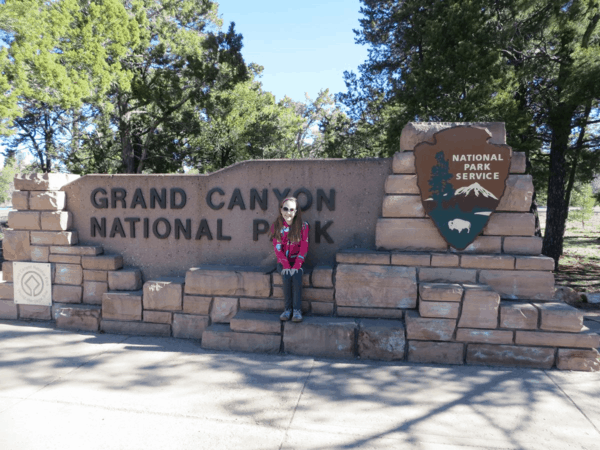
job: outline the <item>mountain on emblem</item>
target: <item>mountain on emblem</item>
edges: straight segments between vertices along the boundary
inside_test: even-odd
[[[480,194],[485,197],[490,197],[498,201],[498,198],[494,196],[491,192],[482,187],[479,183],[476,182],[468,186],[460,188],[455,191],[455,195],[461,195],[468,196],[473,193],[475,196],[479,196]]]
[[[434,135],[435,144],[424,142],[415,147],[415,162],[419,187],[424,208],[446,241],[455,248],[461,250],[467,247],[481,232],[487,223],[491,214],[497,207],[504,192],[505,184],[509,171],[512,150],[507,145],[489,144],[490,134],[486,129],[467,126],[459,126],[441,131]]]

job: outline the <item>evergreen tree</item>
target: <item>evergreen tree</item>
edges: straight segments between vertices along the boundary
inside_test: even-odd
[[[600,161],[597,150],[600,136],[592,126],[599,116],[600,84],[600,0],[569,2],[555,0],[408,0],[397,2],[382,0],[363,0],[361,27],[357,32],[357,42],[369,46],[369,59],[359,67],[360,74],[345,74],[348,92],[337,97],[349,108],[351,118],[371,131],[370,138],[384,139],[390,156],[396,150],[401,130],[407,121],[502,121],[506,123],[508,144],[518,151],[525,151],[530,159],[536,189],[547,189],[548,210],[543,252],[557,261],[561,253],[571,180],[598,172]]]
[[[454,190],[450,182],[453,176],[449,171],[449,162],[445,159],[443,151],[440,151],[435,154],[436,163],[431,170],[431,176],[429,180],[430,191],[432,195],[433,200],[436,200],[437,206],[441,206],[441,202],[450,200],[454,194]]]
[[[585,222],[589,221],[594,215],[594,206],[596,202],[592,192],[592,188],[591,184],[580,185],[573,190],[573,195],[571,198],[571,206],[578,208],[570,212],[569,217],[570,220],[581,221],[582,227],[585,230]]]
[[[64,157],[68,147],[69,133],[74,124],[75,113],[91,105],[103,105],[109,89],[115,86],[128,90],[130,79],[121,66],[120,60],[139,39],[139,27],[135,19],[128,14],[121,0],[59,0],[52,2],[40,0],[6,0],[0,9],[0,36],[5,46],[0,55],[0,85],[6,88],[0,100],[0,132],[7,136],[4,141],[9,153],[22,146],[29,148],[36,160],[38,167],[46,173],[56,169],[54,164]]]

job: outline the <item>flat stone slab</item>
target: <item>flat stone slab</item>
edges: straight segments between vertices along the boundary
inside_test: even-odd
[[[551,271],[499,270],[481,270],[479,276],[479,282],[490,286],[504,298],[513,299],[550,300],[555,296],[555,291],[554,287],[555,283],[554,276]]]
[[[378,308],[347,307],[338,306],[337,311],[337,315],[340,317],[351,317],[372,318],[395,319],[402,319],[404,316],[404,310],[400,309]]]
[[[464,328],[496,328],[498,320],[498,310],[500,302],[500,295],[487,286],[481,285],[465,285],[465,291],[462,306],[461,314],[458,326]]]
[[[585,350],[579,349],[558,349],[557,366],[558,370],[570,370],[594,372],[600,371],[600,355],[596,349]]]
[[[134,322],[124,321],[104,320],[101,320],[101,330],[108,333],[147,336],[158,336],[167,337],[171,335],[171,326],[168,324],[161,324],[145,322]]]
[[[402,308],[416,308],[417,294],[416,269],[411,267],[380,265],[367,265],[339,264],[336,271],[336,290],[335,297],[338,306],[373,307]]]
[[[51,306],[33,305],[18,305],[19,319],[45,320],[51,320]]]
[[[142,321],[142,291],[128,291],[130,292],[119,291],[109,292],[103,293],[102,300],[102,315],[103,319],[108,319],[120,321]]]
[[[187,295],[183,295],[183,313],[190,314],[205,315],[209,315],[212,301],[212,297],[193,296]]]
[[[15,304],[13,300],[0,300],[0,319],[16,320],[18,317],[18,309],[17,304]]]
[[[76,245],[72,246],[50,246],[50,253],[55,254],[77,255],[82,256],[91,256],[99,255],[103,253],[103,247],[99,245],[95,246]]]
[[[146,281],[143,286],[143,301],[144,309],[157,310],[181,311],[183,307],[183,299],[184,279],[180,277],[161,277],[155,279]],[[111,274],[109,271],[109,281],[111,278]]]
[[[333,273],[333,267],[329,266],[317,266],[312,269],[311,277],[311,281],[313,286],[319,288],[334,288],[332,277]]]
[[[213,323],[229,323],[232,318],[236,315],[239,310],[239,302],[238,298],[234,297],[214,297],[213,303],[210,316]]]
[[[239,306],[241,310],[258,311],[283,312],[284,308],[284,300],[275,298],[240,298]]]
[[[56,173],[49,173],[41,174],[35,173],[37,174],[17,174],[14,179],[15,189],[22,191],[35,191],[58,190],[67,184],[79,178],[79,175]]]
[[[528,329],[533,330],[537,329],[538,317],[538,309],[530,303],[501,302],[500,307],[500,327],[503,328]]]
[[[544,346],[563,347],[586,348],[593,349],[600,348],[600,335],[591,332],[585,327],[581,333],[575,333],[532,331],[516,331],[515,343],[521,345]]]
[[[404,252],[400,252],[393,251],[391,254],[391,265],[410,266],[431,266],[431,253]]]
[[[380,252],[367,249],[344,249],[336,254],[336,262],[348,264],[363,264],[386,265],[390,265],[390,252],[386,251]]]
[[[259,313],[247,311],[239,311],[230,321],[230,327],[232,331],[253,333],[272,334],[281,334],[282,327],[278,314]]]
[[[419,270],[419,282],[431,282],[454,283],[476,283],[477,271],[472,269],[426,267]]]
[[[356,331],[358,327],[357,323],[353,320],[337,318],[315,317],[305,317],[303,322],[297,323],[289,322],[285,322],[283,338],[285,352],[300,355],[329,357],[346,358],[352,358],[354,355],[354,340]]]
[[[133,268],[126,268],[116,271],[108,271],[107,276],[109,288],[111,290],[120,290],[133,291],[142,289],[142,274],[140,269],[131,267]]]
[[[191,269],[187,271],[185,281],[185,293],[200,295],[231,296],[269,297],[271,288],[271,278],[270,273],[274,268],[226,266],[204,266]]]
[[[540,310],[540,329],[548,331],[555,331],[578,332],[583,329],[583,311],[563,303],[551,302],[553,303],[534,303],[534,306]]]
[[[459,309],[460,303],[456,302],[448,302],[426,301],[419,301],[419,312],[421,317],[434,318],[447,318],[454,319],[458,318],[459,313]]]
[[[458,284],[440,283],[419,283],[419,294],[421,300],[433,301],[456,302],[460,302],[464,291],[462,286]]]
[[[85,305],[59,304],[54,304],[52,308],[52,315],[56,323],[57,328],[76,330],[90,331],[95,332],[99,330],[101,313],[101,306]]]
[[[532,347],[508,345],[476,344],[468,344],[466,360],[468,364],[478,364],[500,366],[513,366],[546,369],[550,369],[554,363],[554,348],[548,347]]]
[[[90,256],[82,255],[82,265],[84,269],[93,270],[99,270],[112,271],[120,269],[123,267],[123,259],[122,255],[105,254],[101,254],[96,256]]]
[[[506,144],[506,135],[505,124],[502,122],[472,122],[468,123],[464,122],[408,122],[404,127],[401,133],[400,144],[400,148],[401,152],[406,151],[412,151],[419,144],[423,142],[435,143],[434,134],[446,129],[463,125],[470,125],[485,128],[490,132],[491,137],[489,142],[493,144]],[[407,155],[404,153],[396,153],[399,155]]]
[[[506,189],[496,209],[498,211],[519,211],[524,212],[529,211],[531,204],[534,188],[531,175],[509,175],[506,181]]]
[[[273,334],[243,333],[233,331],[226,325],[213,324],[205,330],[202,336],[202,348],[214,350],[237,351],[274,354],[280,352],[281,336]]]
[[[408,347],[408,361],[412,362],[446,364],[454,364],[459,365],[464,363],[464,344],[461,343],[449,342],[416,341],[410,340]]]
[[[449,341],[452,339],[454,331],[456,327],[456,320],[452,319],[424,318],[420,317],[417,311],[407,311],[405,317],[407,336],[408,339],[435,341]]]
[[[465,342],[481,343],[500,344],[513,344],[513,331],[492,329],[474,329],[462,328],[457,330],[456,341]]]
[[[387,361],[398,360],[403,360],[404,356],[406,343],[404,322],[397,320],[384,320],[364,319],[359,322],[358,341],[358,355],[364,359],[383,360]]]
[[[172,325],[173,335],[175,338],[196,339],[202,339],[203,333],[210,324],[210,320],[208,316],[192,315],[175,313],[173,316]]]

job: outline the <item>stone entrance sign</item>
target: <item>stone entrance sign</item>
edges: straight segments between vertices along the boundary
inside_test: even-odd
[[[13,262],[14,293],[14,302],[18,304],[29,305],[33,305],[52,306],[51,264],[47,263]]]
[[[291,160],[244,161],[207,175],[89,175],[78,179],[63,188],[67,198],[66,208],[73,216],[72,228],[77,229],[79,242],[103,246],[104,252],[123,255],[125,265],[141,268],[145,277],[166,276],[183,276],[188,269],[200,265],[214,265],[275,266],[275,255],[267,235],[270,224],[277,218],[280,200],[288,196],[295,196],[299,199],[304,220],[310,223],[310,249],[306,262],[308,266],[334,262],[336,253],[343,248],[373,246],[375,227],[381,208],[385,179],[391,172],[391,159],[305,159]]]
[[[242,162],[208,175],[91,175],[37,174],[16,176],[13,203],[2,245],[5,259],[0,284],[0,319],[55,320],[57,328],[198,339],[204,349],[294,354],[429,363],[503,365],[566,370],[600,370],[600,337],[583,326],[583,312],[556,301],[553,259],[541,255],[542,238],[535,236],[534,217],[530,210],[533,192],[532,176],[525,173],[525,154],[508,148],[503,123],[409,123],[402,132],[401,150],[388,159],[258,160]],[[285,296],[282,275],[275,270],[276,257],[267,234],[282,199],[290,195],[298,198],[303,220],[310,224],[309,251],[302,277],[302,310],[306,317],[302,323],[279,322]]]
[[[509,171],[512,152],[510,146],[488,143],[492,136],[486,129],[468,126],[447,129],[434,134],[435,143],[423,142],[415,147],[415,161],[418,183],[425,212],[432,218],[435,225],[446,242],[456,249],[463,250],[480,234],[488,222],[492,213],[496,210],[504,193]]]

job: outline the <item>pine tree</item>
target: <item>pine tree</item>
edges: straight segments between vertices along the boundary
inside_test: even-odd
[[[450,182],[452,175],[449,171],[449,162],[445,159],[443,151],[436,153],[435,158],[437,162],[435,166],[432,167],[431,174],[429,181],[430,190],[432,194],[432,198],[436,201],[438,206],[440,206],[441,202],[450,200],[454,194],[454,190]]]

